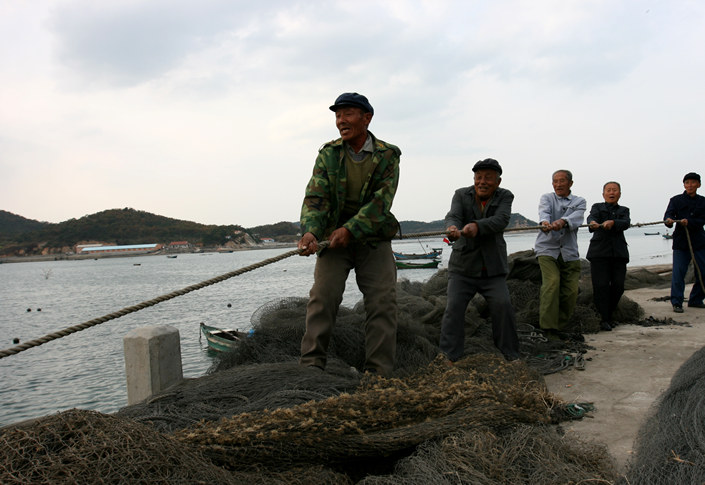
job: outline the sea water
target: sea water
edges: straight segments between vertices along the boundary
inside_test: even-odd
[[[214,357],[200,336],[199,321],[217,327],[248,329],[252,313],[261,306],[285,297],[306,297],[313,281],[315,257],[292,256],[283,260],[125,316],[115,319],[0,360],[0,426],[76,407],[111,413],[127,404],[122,338],[131,330],[146,325],[170,325],[179,329],[184,377],[195,377],[205,374]],[[0,264],[0,349],[12,347],[14,337],[24,342],[87,321],[285,253],[292,248],[277,248],[223,253],[180,254],[174,260],[161,256],[149,256]],[[671,243],[660,236],[647,236],[648,229],[631,228],[627,233],[632,265],[670,264]],[[441,268],[446,267],[451,250],[440,238],[394,241],[394,250],[410,253],[426,252],[444,246]],[[532,248],[536,233],[516,232],[505,235],[509,253]],[[436,273],[436,269],[399,270],[398,277],[425,282]],[[361,298],[352,273],[348,279],[343,305],[353,307]],[[578,236],[582,257],[586,255],[590,234],[582,229]]]

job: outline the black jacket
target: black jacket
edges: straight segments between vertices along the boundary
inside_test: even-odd
[[[687,228],[691,241],[694,250],[698,250],[705,249],[705,231],[702,226],[705,224],[705,197],[696,194],[695,197],[689,197],[685,191],[684,192],[671,198],[664,216],[664,219],[670,218],[676,220],[687,219],[688,223]],[[684,250],[688,252],[689,248],[684,226],[677,223],[673,235],[673,249]]]
[[[483,211],[475,198],[475,186],[457,189],[453,197],[450,210],[445,217],[446,228],[454,224],[460,230],[471,221],[477,223],[479,229],[477,237],[471,238],[462,237],[454,243],[452,252],[449,262],[449,271],[464,274],[471,277],[480,277],[484,266],[487,276],[496,276],[508,273],[506,243],[503,237],[503,231],[508,225],[511,214],[511,208],[514,197],[509,190],[497,188]]]
[[[611,229],[605,229],[601,227],[594,229],[589,228],[589,231],[593,233],[587,253],[587,259],[591,261],[600,258],[613,258],[628,261],[629,257],[628,246],[623,232],[631,225],[629,208],[616,204],[602,203],[594,203],[587,219],[588,224],[593,221],[598,223],[602,223],[608,220],[614,220],[615,224]]]

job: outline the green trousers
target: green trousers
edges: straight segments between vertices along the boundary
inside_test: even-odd
[[[541,329],[548,330],[563,330],[567,327],[576,305],[578,293],[578,286],[581,269],[580,260],[567,262],[563,261],[562,256],[557,259],[549,256],[537,256],[542,275],[542,283],[540,293],[540,315],[539,320]]]

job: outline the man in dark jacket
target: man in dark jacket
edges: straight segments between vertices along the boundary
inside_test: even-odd
[[[686,191],[671,198],[664,216],[666,226],[670,228],[676,223],[676,228],[673,234],[673,264],[671,294],[671,303],[675,312],[682,313],[685,287],[685,275],[690,261],[694,258],[695,264],[695,281],[688,300],[688,307],[705,308],[704,300],[705,296],[700,280],[705,269],[705,231],[703,227],[705,223],[705,197],[698,195],[697,191],[701,184],[701,179],[699,174],[691,172],[684,176],[683,183]]]
[[[465,333],[465,313],[469,302],[478,291],[487,301],[492,322],[493,339],[496,346],[509,361],[519,357],[519,345],[516,329],[515,316],[506,282],[506,276],[508,272],[506,244],[502,234],[509,222],[514,195],[508,190],[500,188],[502,168],[494,158],[477,161],[473,168],[475,185],[457,190],[453,197],[450,210],[445,218],[449,240],[455,241],[449,263],[448,296],[447,306],[442,320],[440,348],[452,362],[463,356]]]
[[[619,183],[610,180],[603,187],[603,193],[604,203],[594,203],[587,219],[589,230],[593,235],[590,241],[587,257],[591,264],[591,271],[594,303],[601,316],[601,326],[603,330],[611,331],[615,325],[612,316],[624,291],[624,285],[629,254],[624,232],[630,227],[630,212],[628,207],[618,205],[621,194],[621,187]]]

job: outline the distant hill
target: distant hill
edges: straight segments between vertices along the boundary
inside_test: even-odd
[[[299,222],[285,222],[284,221],[273,224],[257,226],[246,229],[255,239],[270,237],[279,242],[293,242],[297,240],[300,235],[300,226]]]
[[[55,224],[39,223],[17,216],[0,218],[0,252],[6,254],[36,254],[41,251],[46,253],[45,248],[61,248],[63,252],[83,241],[98,241],[117,245],[152,243],[168,243],[172,241],[186,240],[194,244],[201,244],[205,246],[218,246],[226,244],[238,233],[248,232],[240,225],[217,226],[207,225],[165,217],[129,208],[108,210]],[[22,226],[29,229],[22,231]],[[34,225],[24,221],[34,222]]]
[[[531,227],[540,225],[534,221],[529,219],[518,213],[512,213],[509,221],[508,228]]]
[[[184,241],[208,247],[238,244],[246,239],[252,244],[260,238],[269,237],[281,242],[294,242],[300,237],[300,226],[298,222],[280,222],[246,229],[238,225],[208,225],[170,218],[130,208],[107,210],[56,224],[31,220],[9,212],[0,210],[0,254],[11,255],[53,254],[71,251],[76,244],[91,241],[122,245],[129,244],[159,243],[166,244],[173,241]],[[429,222],[415,221],[400,221],[402,234],[444,231],[445,227],[443,219]],[[512,214],[509,228],[535,226],[538,224],[518,214]]]
[[[400,221],[400,225],[402,230],[402,234],[420,233],[427,232],[438,232],[446,229],[445,222],[444,220],[437,220],[429,222],[413,221]],[[509,221],[508,228],[525,227],[537,226],[539,224],[517,213],[512,213]]]
[[[45,222],[41,222],[23,217],[4,210],[0,210],[0,236],[9,237],[24,233],[41,229],[51,224]]]

